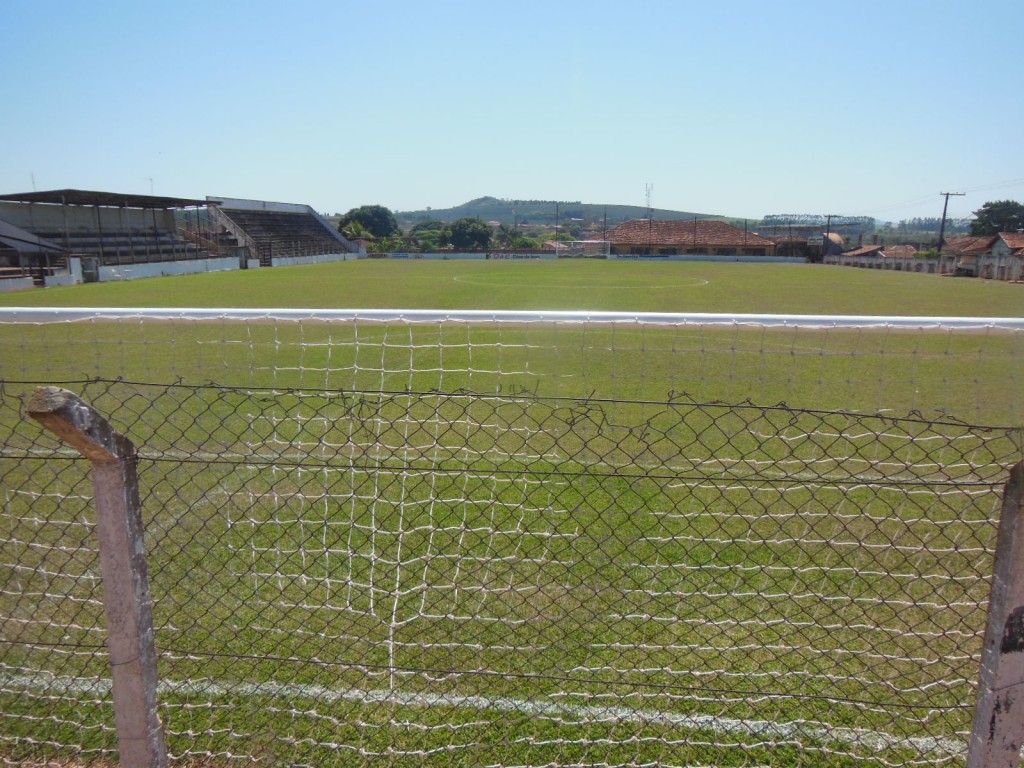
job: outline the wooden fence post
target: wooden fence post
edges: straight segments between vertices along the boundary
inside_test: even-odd
[[[1016,768],[1020,763],[1020,752],[1024,730],[1024,461],[1013,467],[1005,491],[996,549],[987,624],[982,655],[979,689],[969,747],[967,764],[969,768]]]
[[[136,449],[132,442],[115,431],[103,416],[73,393],[57,387],[37,387],[29,403],[28,414],[91,461],[106,620],[120,764],[123,768],[163,768],[168,765],[163,730],[158,717],[156,695],[157,679],[155,635],[138,486]]]

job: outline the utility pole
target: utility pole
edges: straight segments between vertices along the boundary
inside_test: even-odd
[[[943,246],[944,232],[948,207],[948,200],[950,196],[965,196],[966,193],[960,193],[940,192],[939,194],[945,198],[943,212],[940,227],[939,239],[936,256],[941,256]]]
[[[648,250],[652,252],[653,228],[653,219],[652,196],[653,185],[648,183],[645,187],[645,197],[647,210],[648,228]]]
[[[824,263],[828,248],[831,242],[830,236],[831,234],[831,220],[834,216],[828,213],[827,217],[826,232],[823,238],[822,247],[822,263]]]

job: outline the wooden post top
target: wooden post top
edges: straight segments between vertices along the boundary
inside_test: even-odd
[[[41,386],[36,388],[28,404],[28,414],[84,456],[94,462],[113,462],[136,457],[135,445],[126,437],[118,433],[101,414],[71,391],[56,386]]]

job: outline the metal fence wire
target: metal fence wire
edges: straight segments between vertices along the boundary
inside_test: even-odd
[[[137,445],[159,668],[159,708],[172,764],[403,765],[962,765],[971,730],[1003,483],[1022,453],[1020,431],[911,414],[900,417],[737,403],[590,399],[491,394],[234,388],[91,379],[65,383]],[[87,463],[24,416],[29,382],[0,391],[0,713],[0,757],[4,763],[114,763],[117,753]]]

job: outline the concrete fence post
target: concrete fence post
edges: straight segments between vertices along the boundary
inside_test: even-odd
[[[1016,768],[1020,763],[1020,751],[1024,734],[1024,461],[1013,467],[1005,491],[996,549],[987,624],[982,655],[979,688],[967,761],[968,768]]]
[[[29,403],[28,414],[91,461],[105,611],[120,762],[121,768],[163,768],[168,764],[163,732],[157,713],[157,673],[154,623],[143,532],[137,473],[137,453],[132,442],[115,431],[103,416],[73,393],[57,387],[37,387]]]

